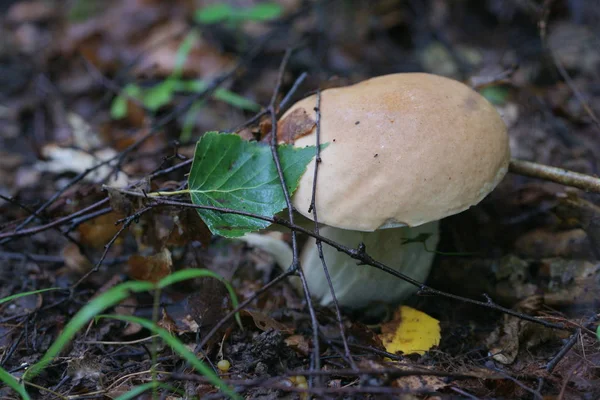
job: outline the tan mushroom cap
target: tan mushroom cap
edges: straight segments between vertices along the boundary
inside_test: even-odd
[[[404,73],[376,77],[351,86],[326,90],[321,93],[321,143],[330,143],[322,152],[316,192],[316,205],[320,223],[344,229],[367,231],[402,225],[416,226],[458,213],[478,203],[493,190],[507,172],[510,155],[506,126],[495,109],[485,98],[460,82],[439,76],[421,73]],[[302,215],[312,218],[308,211],[310,205],[315,164],[311,161],[293,197],[293,204]],[[304,109],[310,118],[315,118],[316,94],[300,101],[284,114],[281,121],[298,109]],[[316,127],[311,133],[296,139],[295,146],[302,147],[316,144]]]

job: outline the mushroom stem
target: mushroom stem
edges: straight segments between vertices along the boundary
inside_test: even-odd
[[[369,232],[347,230],[326,226],[320,227],[320,233],[342,245],[355,248],[361,243],[365,244],[367,253],[376,260],[418,281],[424,281],[428,275],[435,255],[435,251],[439,238],[439,224],[437,220],[417,227],[404,227],[385,229]],[[415,292],[418,288],[411,284],[394,278],[387,273],[365,265],[358,265],[358,261],[343,253],[329,246],[323,246],[323,253],[332,282],[336,297],[340,305],[349,308],[363,308],[370,303],[379,302],[388,304],[399,303]],[[312,295],[319,299],[322,305],[330,304],[333,300],[323,269],[315,239],[310,237],[302,252],[301,263]],[[424,242],[402,243],[408,239],[412,239],[423,234],[430,234]]]

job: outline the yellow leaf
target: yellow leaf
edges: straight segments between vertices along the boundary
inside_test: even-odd
[[[416,353],[421,355],[433,347],[439,344],[441,336],[439,321],[422,312],[407,306],[400,306],[395,312],[392,321],[386,323],[381,326],[382,333],[380,337],[387,351],[391,353],[395,353],[400,351],[405,354],[411,354]]]

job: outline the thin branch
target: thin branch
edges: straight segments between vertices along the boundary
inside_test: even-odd
[[[564,169],[522,160],[512,159],[509,166],[510,172],[526,176],[554,182],[564,185],[569,186],[596,193],[600,193],[600,178]]]
[[[268,109],[268,111],[271,116],[271,134],[270,147],[286,202],[290,223],[294,225],[294,208],[291,202],[291,198],[283,172],[280,161],[278,151],[277,122],[277,99],[284,77],[285,69],[293,51],[292,49],[288,49],[285,54],[280,66],[277,83],[272,96]],[[292,230],[292,240],[293,260],[290,268],[299,275],[302,285],[310,316],[313,333],[313,356],[316,370],[320,370],[319,330],[318,321],[312,304],[312,300],[306,279],[298,258],[297,234]]]
[[[142,215],[152,209],[152,207],[146,207],[131,215],[124,219],[117,222],[122,222],[122,226],[115,234],[109,242],[104,246],[104,250],[102,255],[98,262],[72,286],[72,290],[79,286],[82,282],[86,280],[92,273],[97,272],[105,259],[110,249],[122,232],[126,229],[136,220]]]
[[[186,207],[239,215],[254,218],[287,227],[293,231],[300,232],[323,242],[339,251],[348,255],[363,264],[372,266],[376,268],[403,280],[419,288],[419,294],[436,295],[472,304],[491,309],[551,328],[569,331],[573,330],[563,324],[553,323],[503,307],[495,303],[488,297],[486,302],[471,299],[434,289],[375,260],[368,255],[364,246],[355,249],[344,246],[326,237],[317,234],[300,226],[295,225],[284,219],[277,217],[268,217],[236,210],[211,206],[198,205],[191,203],[172,201],[159,198],[153,198],[152,203],[148,206],[163,206]],[[357,265],[356,268],[365,268],[361,265]]]
[[[319,225],[316,204],[316,191],[319,166],[321,162],[320,149],[321,142],[320,138],[321,132],[321,91],[318,89],[316,99],[316,106],[314,110],[316,114],[316,140],[314,170],[311,200],[308,212],[312,211],[314,224],[314,232],[319,235]],[[338,300],[337,299],[323,252],[322,243],[320,240],[316,240],[316,244],[319,256],[332,298],[335,310],[339,328],[347,361],[354,370],[358,369],[351,354],[348,344]]]

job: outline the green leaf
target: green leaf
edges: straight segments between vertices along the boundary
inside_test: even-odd
[[[166,79],[166,80],[146,90],[143,96],[144,98],[143,102],[146,107],[151,111],[155,111],[168,104],[172,101],[175,90],[177,79]]]
[[[199,34],[196,30],[192,30],[186,36],[182,42],[176,54],[175,64],[174,69],[170,76],[176,78],[180,77],[184,66],[187,59],[193,47],[197,42],[199,38]]]
[[[14,300],[18,298],[41,293],[49,291],[62,290],[59,288],[46,288],[48,289],[43,289],[32,291],[20,293],[2,298],[1,300],[0,298],[0,304]]]
[[[138,86],[132,83],[130,83],[123,88],[122,93],[115,98],[112,103],[110,112],[113,119],[119,119],[124,118],[127,114],[128,109],[127,102],[128,98],[134,98],[139,100],[142,96],[142,89]]]
[[[92,319],[102,311],[117,304],[128,297],[131,292],[139,292],[154,289],[154,284],[143,282],[126,282],[110,289],[96,297],[82,308],[69,322],[41,359],[28,370],[23,377],[26,380],[30,380],[42,371],[62,350],[78,332],[82,328]]]
[[[200,9],[195,12],[194,18],[196,22],[206,24],[212,24],[222,22],[227,20],[231,18],[234,13],[234,9],[230,5],[222,3],[223,4],[216,4],[205,7]]]
[[[281,5],[276,3],[270,3],[261,3],[256,5],[241,12],[244,19],[256,21],[266,21],[274,19],[280,16],[283,9]]]
[[[217,88],[214,94],[214,98],[215,98],[231,105],[241,109],[255,112],[260,110],[260,105],[235,93],[223,88]],[[207,85],[204,81],[197,79],[193,80],[179,80],[174,83],[175,90],[182,92],[190,92],[199,93],[207,89]]]
[[[485,97],[490,103],[497,105],[501,105],[505,104],[508,98],[509,92],[508,88],[501,86],[487,86],[480,91],[481,95]]]
[[[206,134],[198,141],[191,170],[188,179],[188,186],[193,204],[233,209],[267,217],[271,217],[285,208],[286,204],[274,161],[269,147],[260,143],[244,141],[236,134],[220,134],[215,131]],[[250,217],[198,209],[198,213],[213,233],[230,238],[242,236],[246,233],[266,228],[269,222]],[[295,148],[290,145],[280,145],[278,151],[284,176],[290,195],[296,190],[300,178],[305,171],[308,163],[315,155],[315,147]]]
[[[4,384],[12,389],[20,395],[23,400],[29,400],[30,398],[24,387],[20,384],[18,380],[15,378],[7,371],[0,367],[0,382]]]

